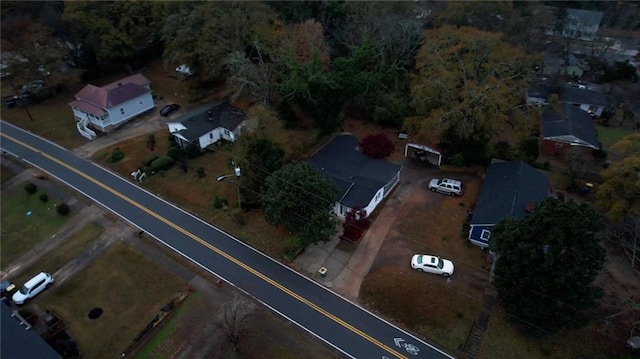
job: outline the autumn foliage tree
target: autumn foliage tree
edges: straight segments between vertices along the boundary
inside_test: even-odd
[[[430,142],[438,142],[443,133],[448,133],[452,144],[458,140],[477,143],[485,146],[498,132],[505,124],[521,134],[528,133],[533,123],[528,113],[521,111],[520,102],[536,59],[525,53],[522,49],[513,47],[502,40],[502,35],[498,33],[491,33],[468,27],[453,28],[444,27],[439,29],[425,31],[422,37],[426,40],[416,56],[416,69],[411,81],[411,98],[417,115],[406,119],[404,127],[413,137]],[[460,149],[450,145],[451,154],[460,153]]]
[[[388,156],[394,152],[395,148],[394,144],[385,133],[379,133],[378,134],[370,135],[364,138],[359,144],[361,152],[368,156],[373,158],[380,159],[384,158]]]
[[[352,241],[357,241],[362,238],[363,234],[370,226],[371,222],[367,216],[366,210],[359,208],[354,208],[345,214],[345,220],[343,224],[343,238]]]

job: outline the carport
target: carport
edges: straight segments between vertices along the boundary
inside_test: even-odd
[[[422,161],[426,161],[436,166],[440,166],[441,162],[442,154],[438,151],[434,149],[427,146],[412,143],[408,143],[405,147],[405,157],[410,156],[414,158]]]

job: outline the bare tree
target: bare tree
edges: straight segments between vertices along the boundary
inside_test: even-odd
[[[224,335],[226,339],[225,344],[231,344],[234,348],[238,348],[241,337],[248,332],[248,328],[246,325],[246,321],[254,308],[253,304],[247,299],[238,295],[234,295],[232,299],[223,304],[218,314],[218,323],[219,329]]]
[[[635,265],[640,264],[640,213],[629,214],[629,216],[620,224],[616,224],[612,225],[609,231],[610,235],[610,240],[620,246],[629,260],[631,268],[635,269]]]

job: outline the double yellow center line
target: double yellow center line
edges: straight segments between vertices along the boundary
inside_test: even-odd
[[[172,222],[159,215],[141,204],[136,202],[117,191],[71,166],[48,154],[40,151],[34,147],[2,132],[1,135],[22,146],[34,152],[39,153],[44,157],[64,167],[118,197],[185,235],[203,246],[220,255],[292,297],[296,299],[330,319],[362,337],[375,345],[399,358],[409,359],[405,355],[388,346],[334,315],[267,276],[244,263]]]

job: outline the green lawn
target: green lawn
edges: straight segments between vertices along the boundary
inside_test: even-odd
[[[7,193],[3,192],[0,210],[2,214],[0,218],[1,233],[0,246],[0,262],[3,269],[7,266],[41,242],[57,232],[63,225],[74,216],[73,210],[68,216],[63,216],[57,213],[55,205],[59,204],[55,198],[50,197],[48,202],[43,202],[38,198],[43,191],[39,190],[34,194],[29,194],[23,189],[26,182],[19,185],[13,190]]]
[[[35,263],[25,269],[21,268],[19,274],[12,279],[13,283],[21,284],[28,280],[30,276],[41,271],[53,273],[82,253],[86,249],[88,245],[99,237],[104,232],[104,228],[94,223],[90,223],[75,233],[54,249],[43,256]]]
[[[170,301],[174,294],[184,288],[184,282],[124,242],[117,242],[91,264],[59,286],[55,285],[46,295],[40,298],[39,304],[40,308],[50,310],[57,315],[67,324],[71,336],[76,339],[84,358],[114,358],[127,348],[136,335],[146,326],[162,307]],[[104,313],[97,319],[88,319],[88,313],[98,306]]]
[[[598,136],[599,141],[601,142],[603,147],[607,148],[614,144],[624,137],[634,133],[633,131],[618,127],[607,127],[599,125],[595,126]]]

